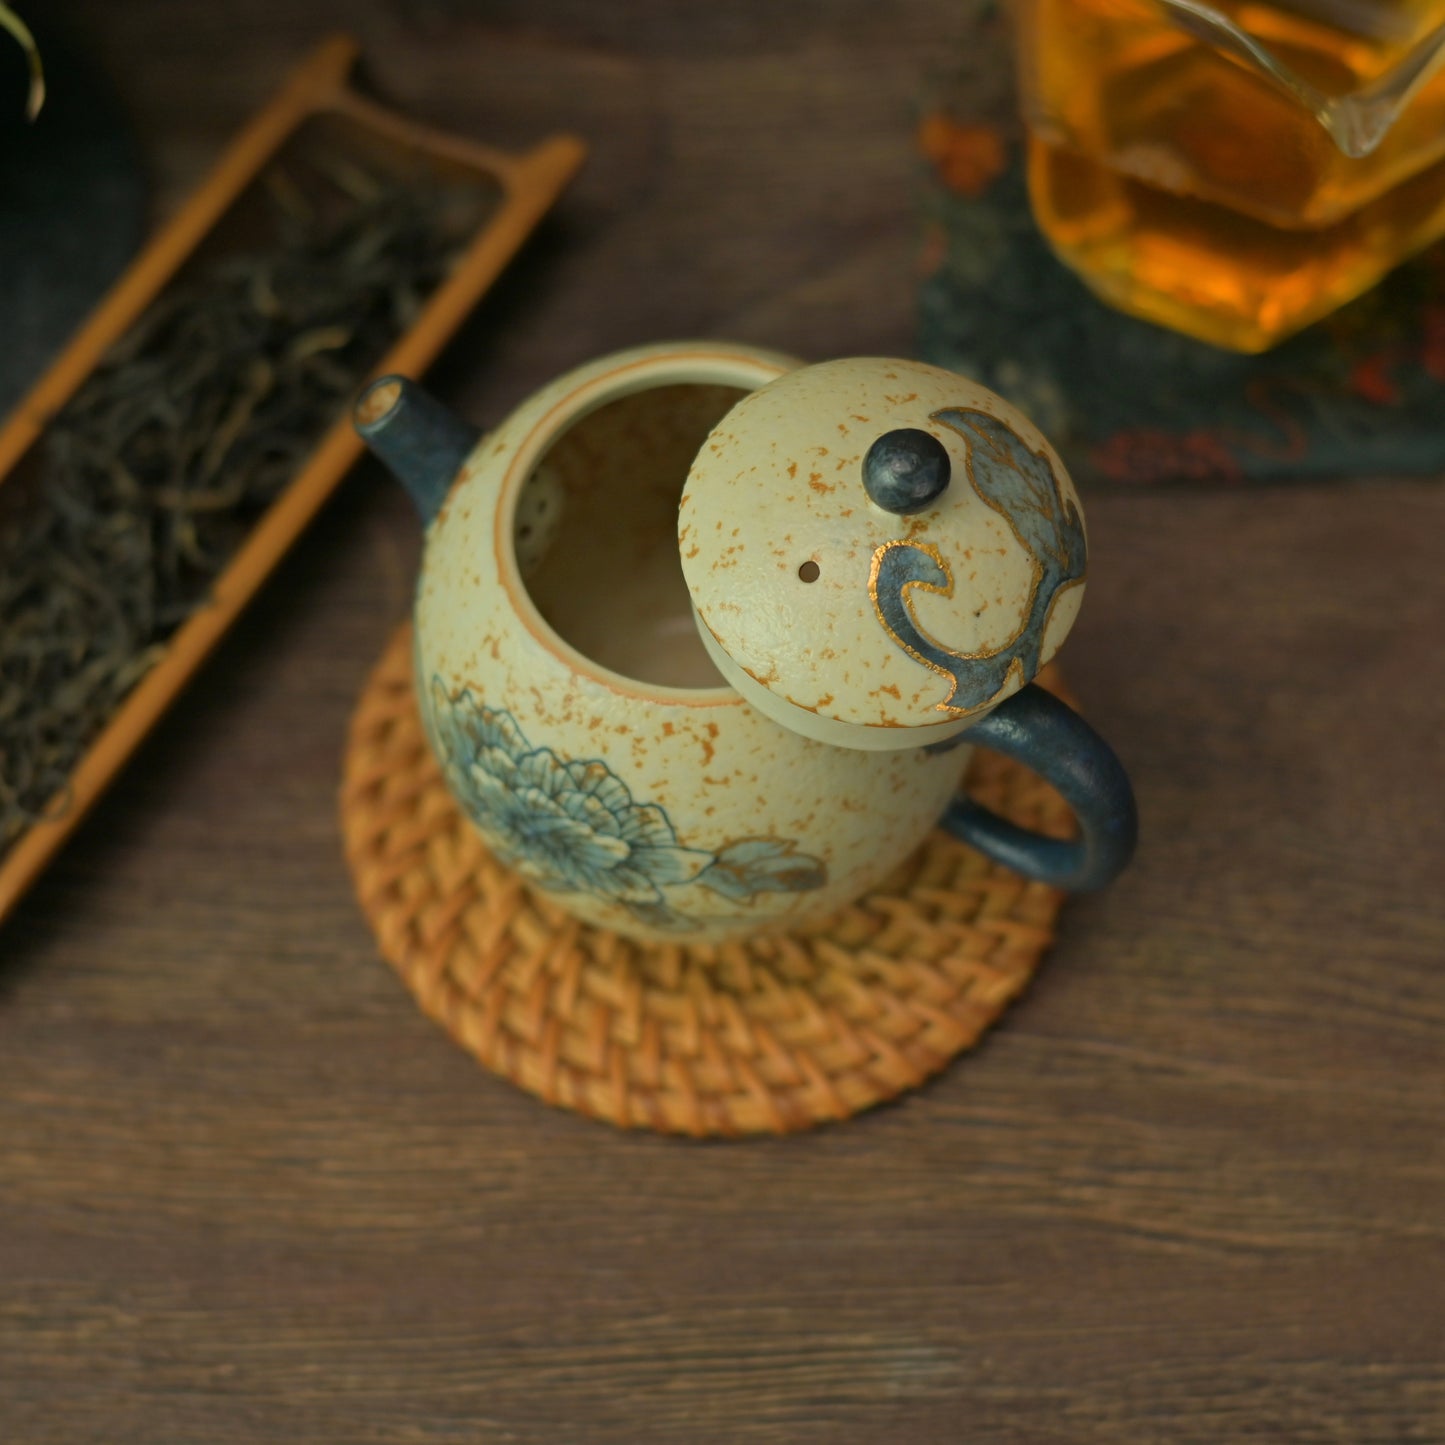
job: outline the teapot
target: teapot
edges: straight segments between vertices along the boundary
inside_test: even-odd
[[[360,435],[409,490],[428,529],[414,608],[414,683],[426,734],[454,797],[493,854],[576,917],[635,938],[709,944],[807,924],[842,907],[882,880],[939,824],[1026,876],[1066,889],[1098,889],[1126,866],[1136,838],[1131,784],[1110,748],[1073,710],[1031,681],[1073,625],[1085,586],[1086,536],[1077,494],[1057,455],[1022,413],[969,379],[913,361],[857,358],[807,365],[772,351],[715,342],[640,347],[596,360],[551,382],[484,437],[405,377],[383,376],[360,395],[354,420]],[[1047,838],[1010,823],[959,794],[973,745],[989,746],[1035,769],[1064,795],[1079,822],[1075,839]]]

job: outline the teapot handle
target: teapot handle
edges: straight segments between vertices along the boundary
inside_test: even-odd
[[[1072,809],[1079,824],[1079,836],[1070,840],[1053,839],[1012,823],[966,797],[953,800],[940,822],[947,831],[1026,877],[1071,891],[1096,891],[1113,881],[1129,862],[1137,842],[1137,809],[1131,783],[1113,750],[1075,711],[1038,685],[1030,683],[965,731],[960,740],[986,746],[1030,768],[1056,789]]]

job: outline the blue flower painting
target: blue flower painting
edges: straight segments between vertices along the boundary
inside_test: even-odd
[[[623,907],[640,920],[659,927],[687,927],[693,922],[679,907],[690,889],[700,888],[742,904],[766,892],[803,892],[818,888],[827,880],[824,862],[796,851],[794,842],[758,836],[730,841],[714,851],[682,845],[664,809],[635,801],[627,785],[601,760],[564,760],[549,748],[532,746],[508,711],[485,706],[468,688],[449,696],[439,679],[433,679],[428,720],[451,788],[466,806],[496,856],[539,887],[559,893],[581,893]]]

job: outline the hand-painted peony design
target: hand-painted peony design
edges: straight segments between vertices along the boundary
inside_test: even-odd
[[[793,841],[762,837],[733,840],[714,851],[682,846],[664,809],[635,801],[626,785],[602,760],[565,761],[548,748],[533,748],[509,712],[484,705],[467,688],[449,696],[439,678],[433,680],[427,721],[451,788],[463,802],[495,855],[540,888],[562,893],[583,893],[619,905],[639,919],[659,927],[688,927],[693,921],[674,906],[679,890],[700,887],[742,904],[765,892],[803,892],[818,888],[827,880],[823,861],[797,851]]]

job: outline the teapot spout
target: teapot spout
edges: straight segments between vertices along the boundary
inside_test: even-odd
[[[372,383],[358,396],[353,415],[355,429],[370,449],[407,489],[425,525],[437,515],[456,475],[478,442],[481,433],[461,420],[417,384],[404,377],[391,374]]]

